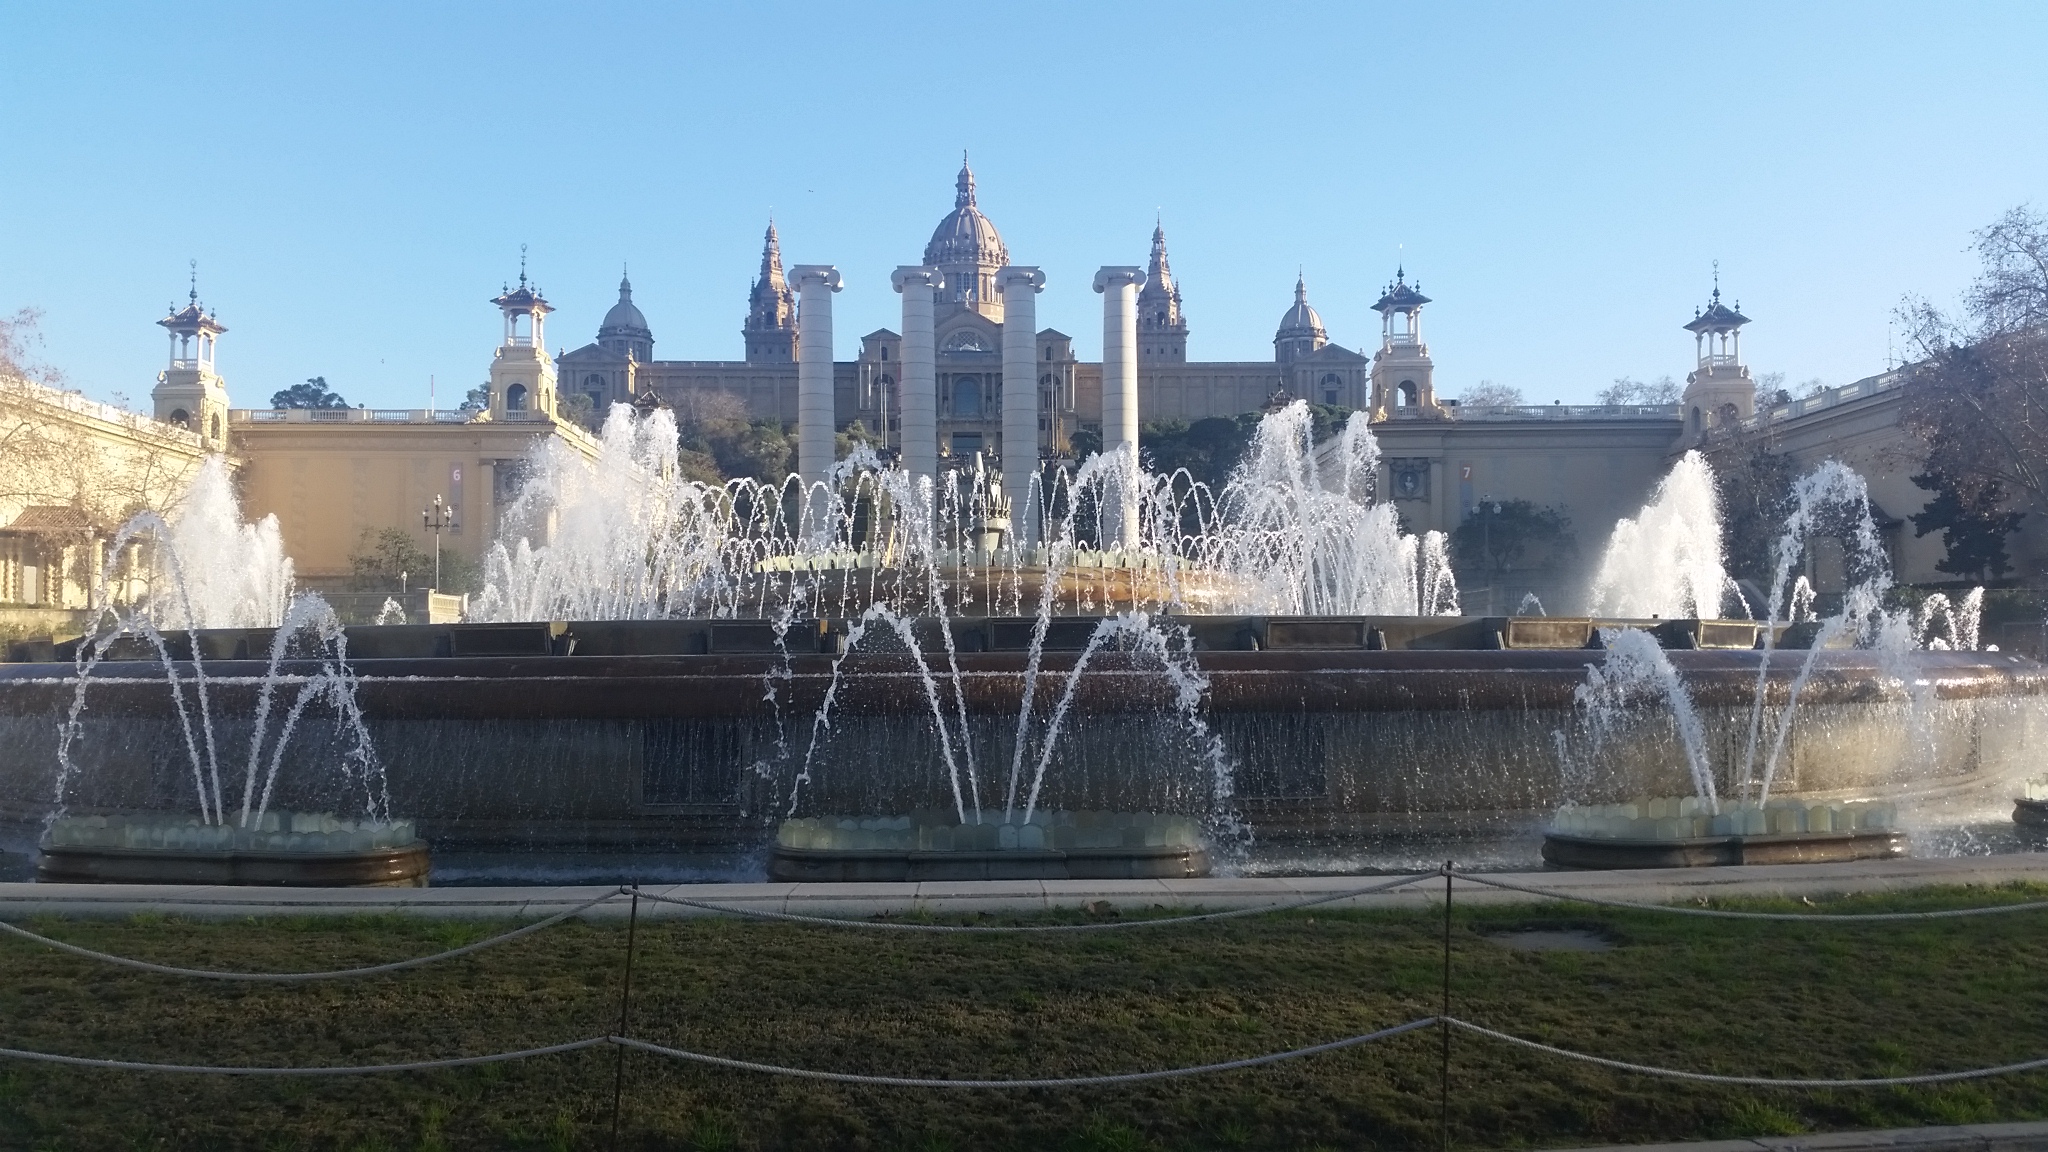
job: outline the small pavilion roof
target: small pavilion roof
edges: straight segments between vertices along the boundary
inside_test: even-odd
[[[1750,321],[1738,311],[1722,303],[1717,285],[1713,291],[1709,305],[1704,311],[1697,311],[1694,319],[1682,327],[1697,334],[1731,332]]]
[[[1383,315],[1395,311],[1411,311],[1431,301],[1419,292],[1419,283],[1411,287],[1405,283],[1405,269],[1397,269],[1397,277],[1395,282],[1387,286],[1383,295],[1372,307]]]

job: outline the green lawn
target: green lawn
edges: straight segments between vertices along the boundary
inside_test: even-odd
[[[1036,938],[869,933],[736,921],[641,921],[632,1033],[648,1040],[723,1055],[826,1069],[928,1076],[1076,1075],[1221,1061],[1372,1030],[1436,1012],[1440,975],[1440,916],[1322,911],[1122,933]],[[1802,926],[1588,911],[1564,906],[1460,911],[1453,926],[1453,1011],[1470,1020],[1581,1051],[1694,1070],[1789,1076],[1862,1076],[1960,1068],[2048,1055],[2048,911],[1902,925]],[[627,1054],[623,1149],[1210,1149],[1435,1148],[1440,1035],[1432,1031],[1268,1068],[1113,1089],[1019,1092],[850,1088],[732,1072]],[[626,926],[570,923],[469,958],[368,980],[297,986],[233,985],[124,971],[9,938],[0,941],[0,1045],[73,1054],[212,1064],[377,1063],[525,1047],[605,1033],[616,1025]],[[249,1079],[91,1071],[0,1060],[0,1144],[8,1148],[401,1149],[608,1148],[615,1052],[608,1048],[469,1070],[320,1080]],[[2048,1075],[2036,1073],[1934,1089],[1795,1092],[1724,1089],[1612,1073],[1467,1036],[1453,1039],[1451,1134],[1460,1147],[1574,1145],[2048,1117]],[[183,965],[282,970],[372,963],[437,950],[503,926],[392,917],[201,922],[151,917],[119,922],[35,920],[36,929],[86,946]],[[1486,935],[1529,927],[1594,929],[1617,944],[1607,953],[1516,953]],[[1841,900],[1844,911],[2041,899],[2045,888]]]

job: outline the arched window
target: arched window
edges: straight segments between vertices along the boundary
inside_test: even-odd
[[[522,384],[513,384],[507,389],[505,397],[505,406],[508,411],[525,411],[527,398],[527,388]]]
[[[1400,382],[1397,389],[1399,397],[1398,403],[1400,407],[1415,407],[1418,403],[1418,392],[1416,384],[1411,380],[1405,380]]]
[[[169,416],[169,422],[182,427],[190,428],[190,418],[189,413],[182,409],[174,409]]]
[[[1342,382],[1340,377],[1334,373],[1325,375],[1322,379],[1321,385],[1324,396],[1324,404],[1332,406],[1338,405],[1341,393]]]
[[[979,418],[982,414],[982,391],[979,378],[974,376],[962,376],[955,379],[952,412],[954,416],[964,418]]]
[[[1702,429],[1702,414],[1700,409],[1696,406],[1691,409],[1689,421],[1690,427],[1692,434],[1696,435],[1700,433]]]
[[[220,439],[222,434],[220,418],[218,414],[214,414],[209,419],[209,436],[216,441]]]

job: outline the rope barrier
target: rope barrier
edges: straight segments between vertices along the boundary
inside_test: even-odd
[[[881,1076],[795,1068],[702,1054],[622,1037],[611,1038],[615,1044],[655,1054],[730,1069],[805,1079],[889,1087],[990,1089],[1071,1088],[1116,1085],[1199,1075],[1255,1067],[1362,1045],[1433,1026],[1436,1018],[1424,1018],[1381,1030],[1316,1045],[1237,1060],[1163,1070],[1073,1077],[975,1080]]]
[[[2048,901],[1979,906],[1970,908],[1912,912],[1863,913],[1787,913],[1753,912],[1637,902],[1560,891],[1519,884],[1461,870],[1453,870],[1455,877],[1475,884],[1557,900],[1607,907],[1715,918],[1775,921],[1844,923],[1945,919],[2031,910],[2048,909]]]
[[[1301,909],[1389,891],[1443,874],[1439,871],[1400,877],[1377,885],[1316,896],[1288,902],[1215,912],[1166,917],[1077,924],[1033,925],[958,925],[827,917],[742,907],[642,892],[642,899],[741,917],[833,927],[940,933],[1042,933],[1099,931],[1161,926],[1233,919]]]
[[[1893,1077],[1848,1079],[1807,1079],[1736,1076],[1694,1072],[1644,1065],[1581,1053],[1526,1039],[1454,1018],[1446,1018],[1443,1022],[1468,1032],[1559,1057],[1641,1074],[1692,1081],[1747,1086],[1789,1088],[1858,1088],[1934,1084],[2020,1073],[2048,1068],[2048,1057],[2015,1063],[1961,1071]]]
[[[0,932],[68,953],[118,966],[162,974],[206,979],[249,982],[294,983],[362,977],[410,969],[480,951],[545,929],[622,895],[622,889],[596,898],[552,916],[489,938],[430,955],[389,963],[349,969],[293,973],[242,972],[186,968],[149,962],[98,951],[61,941],[0,921]]]
[[[1903,1076],[1864,1078],[1782,1078],[1702,1073],[1617,1060],[1553,1046],[1452,1017],[1430,1016],[1371,1032],[1314,1045],[1239,1059],[1177,1068],[1071,1077],[995,1079],[962,1079],[886,1076],[792,1067],[700,1053],[621,1036],[611,1035],[491,1054],[373,1065],[300,1067],[186,1065],[83,1057],[0,1047],[0,1058],[139,1072],[249,1076],[335,1076],[410,1072],[496,1063],[564,1053],[608,1045],[731,1070],[822,1081],[885,1087],[956,1089],[1027,1089],[1103,1087],[1240,1070],[1352,1048],[1441,1025],[1560,1058],[1655,1077],[1740,1086],[1800,1089],[1885,1087],[1947,1083],[2048,1069],[2048,1057],[1973,1069]]]
[[[241,1076],[336,1076],[419,1071],[496,1063],[575,1051],[611,1043],[615,1038],[604,1036],[534,1048],[474,1056],[374,1065],[307,1067],[271,1067],[184,1065],[81,1057],[0,1047],[0,1057],[81,1067],[163,1073],[209,1074]]]

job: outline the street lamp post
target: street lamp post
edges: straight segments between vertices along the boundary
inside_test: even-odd
[[[433,533],[435,571],[434,590],[438,590],[441,576],[441,550],[440,541],[441,533],[453,525],[453,508],[445,503],[442,496],[437,494],[431,507],[422,511],[423,528]]]
[[[1494,615],[1496,606],[1496,585],[1502,573],[1490,548],[1490,532],[1492,519],[1501,512],[1501,505],[1490,501],[1490,494],[1483,494],[1481,502],[1482,528],[1482,553],[1489,569],[1488,600],[1488,616]]]

